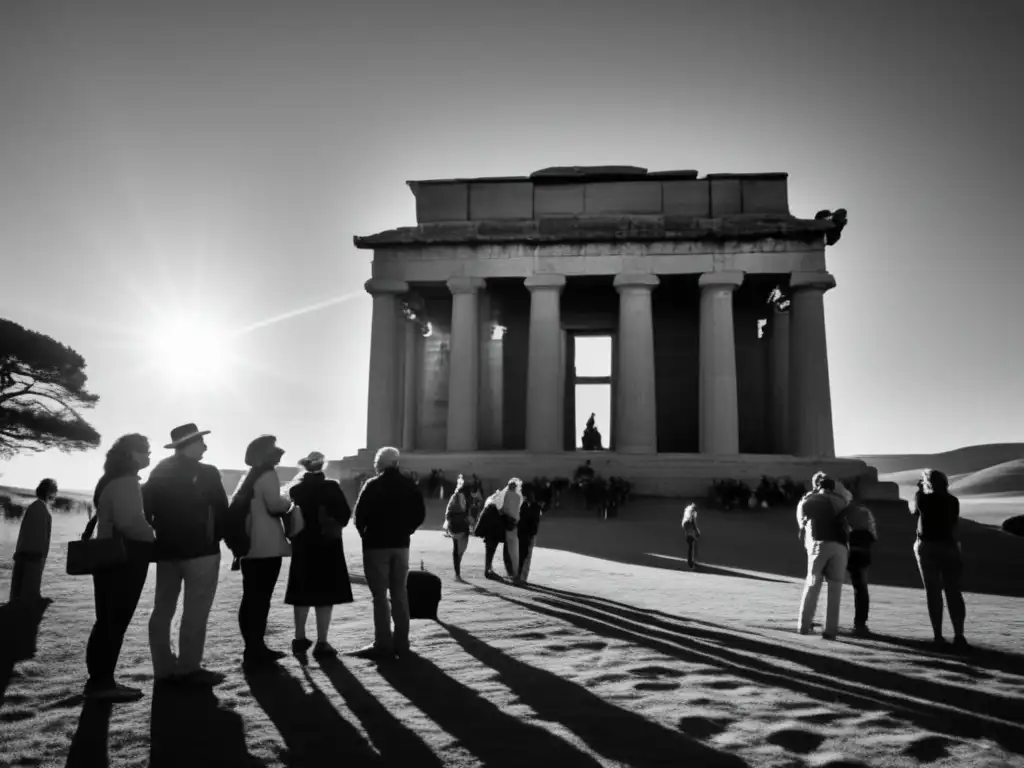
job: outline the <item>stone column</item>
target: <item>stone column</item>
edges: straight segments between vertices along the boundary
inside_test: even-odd
[[[479,324],[478,291],[485,286],[482,278],[457,277],[448,280],[447,285],[453,296],[450,348],[449,396],[446,445],[449,452],[477,451],[478,443],[479,363]]]
[[[398,415],[396,406],[398,402],[398,333],[401,314],[398,297],[410,289],[405,281],[382,278],[372,278],[365,283],[365,290],[373,296],[367,416],[367,450],[374,451],[385,445],[395,446],[400,440]]]
[[[823,298],[824,293],[836,285],[835,279],[829,272],[792,272],[790,283],[790,350],[789,381],[790,415],[789,452],[795,456],[833,458],[835,454]]]
[[[733,311],[733,293],[742,283],[744,276],[743,272],[715,272],[702,274],[698,280],[701,289],[700,306],[699,359],[699,444],[701,454],[735,454],[739,452],[738,406],[736,358]]]
[[[560,308],[561,292],[567,282],[564,275],[539,274],[527,277],[524,284],[531,293],[528,360],[526,450],[535,453],[558,453],[563,451],[563,426],[559,421],[559,400],[565,394],[559,390],[559,367],[561,340],[561,323]]]
[[[788,454],[790,419],[789,405],[790,323],[789,312],[775,306],[769,321],[770,385],[770,422],[772,426],[772,451],[777,454]]]
[[[661,281],[653,274],[621,274],[615,277],[613,284],[619,294],[618,357],[618,379],[615,383],[617,407],[615,446],[618,453],[657,453],[655,365],[654,358],[654,340],[652,318],[652,291]]]
[[[403,404],[402,451],[411,451],[415,449],[415,436],[417,415],[416,408],[418,389],[418,371],[420,331],[418,321],[406,320],[404,324],[405,341],[404,339]]]

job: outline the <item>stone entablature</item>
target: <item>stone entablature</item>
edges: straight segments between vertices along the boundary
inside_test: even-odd
[[[527,177],[511,177],[408,181],[416,199],[418,223],[496,220],[538,219],[549,217],[639,214],[710,218],[739,214],[788,214],[787,173],[731,174],[709,174],[701,179],[695,170],[650,173],[641,167],[604,167],[545,168]]]

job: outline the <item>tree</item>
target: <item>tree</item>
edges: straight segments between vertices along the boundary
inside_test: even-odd
[[[80,410],[94,407],[100,398],[86,390],[85,359],[74,350],[41,333],[29,330],[11,321],[0,318],[0,457],[8,458],[25,451],[39,452],[55,448],[67,453],[95,448],[100,444],[100,434],[80,415]]]

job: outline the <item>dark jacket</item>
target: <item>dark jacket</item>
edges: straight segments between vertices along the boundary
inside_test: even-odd
[[[523,503],[520,509],[520,518],[518,528],[518,534],[520,538],[529,538],[538,534],[541,518],[542,511],[540,506],[537,502],[526,499]]]
[[[949,543],[957,541],[957,531],[959,516],[959,499],[950,493],[925,493],[918,491],[915,496],[913,513],[917,516],[917,536],[920,540],[928,542],[944,542]]]
[[[409,548],[411,534],[423,524],[426,514],[424,499],[415,483],[396,468],[389,468],[364,484],[355,504],[355,526],[363,541],[363,549]]]
[[[837,511],[833,501],[829,499],[830,494],[812,492],[805,495],[798,504],[797,511],[798,526],[814,541],[846,543],[846,535],[841,514]]]
[[[338,532],[347,525],[352,515],[350,507],[339,483],[332,479],[327,479],[323,472],[306,472],[299,481],[289,489],[289,498],[301,508],[304,523],[303,528],[295,539],[305,541],[315,539]],[[335,528],[333,532],[323,530],[331,527]],[[321,519],[321,509],[323,514],[328,520]]]
[[[157,560],[182,560],[221,553],[214,522],[228,511],[228,500],[219,472],[216,467],[175,455],[163,460],[155,466],[143,488],[143,496],[145,516],[156,533],[155,556]]]

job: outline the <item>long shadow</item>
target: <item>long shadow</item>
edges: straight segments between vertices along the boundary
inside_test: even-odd
[[[701,562],[694,573],[715,575],[777,583],[789,584],[791,581],[752,574],[726,568],[707,565]],[[647,564],[664,569],[689,572],[686,557],[649,552],[641,556],[648,559]]]
[[[503,711],[468,687],[455,680],[427,659],[410,653],[398,664],[380,664],[377,670],[392,686],[490,768],[519,768],[530,765],[556,765],[562,768],[595,768],[600,765],[596,760],[542,727],[523,722],[517,717]]]
[[[235,766],[256,768],[265,764],[249,753],[246,743],[244,723],[241,716],[219,706],[219,701],[210,688],[187,688],[157,683],[153,689],[151,728],[150,768],[179,768],[191,766]]]
[[[642,716],[616,706],[582,687],[547,671],[528,665],[485,643],[459,627],[444,624],[450,634],[468,653],[499,673],[502,682],[541,717],[562,724],[603,757],[637,768],[687,765],[738,768],[749,765],[738,756],[713,749],[685,734],[670,730]]]
[[[535,593],[548,592],[533,601],[505,595],[472,585],[476,589],[536,612],[564,621],[593,633],[630,642],[688,662],[715,665],[729,673],[771,687],[788,689],[830,704],[839,701],[856,708],[889,708],[893,714],[928,730],[975,739],[993,739],[1007,749],[1024,755],[1024,701],[964,686],[946,684],[874,668],[829,655],[820,654],[735,633],[656,616],[652,612],[577,593],[531,589]],[[807,669],[812,675],[794,676],[790,668],[793,662]],[[792,663],[784,666],[773,666],[771,659]]]
[[[7,603],[0,607],[0,684],[0,708],[4,704],[6,692],[14,673],[14,668],[18,662],[31,659],[35,656],[39,626],[48,605],[48,600],[35,603]]]
[[[358,718],[373,744],[387,764],[443,768],[444,763],[416,734],[405,726],[379,701],[370,693],[348,669],[342,661],[336,658],[321,660],[320,667],[338,693],[342,696],[349,708]]]
[[[294,768],[316,767],[333,763],[356,767],[385,765],[384,761],[370,746],[362,734],[340,714],[324,693],[309,680],[312,690],[308,693],[298,680],[281,667],[244,674],[256,701],[272,721],[285,742],[288,752],[283,758],[284,765]]]
[[[86,700],[81,713],[76,731],[72,739],[66,763],[66,768],[109,768],[108,744],[109,726],[113,706],[109,703]]]

